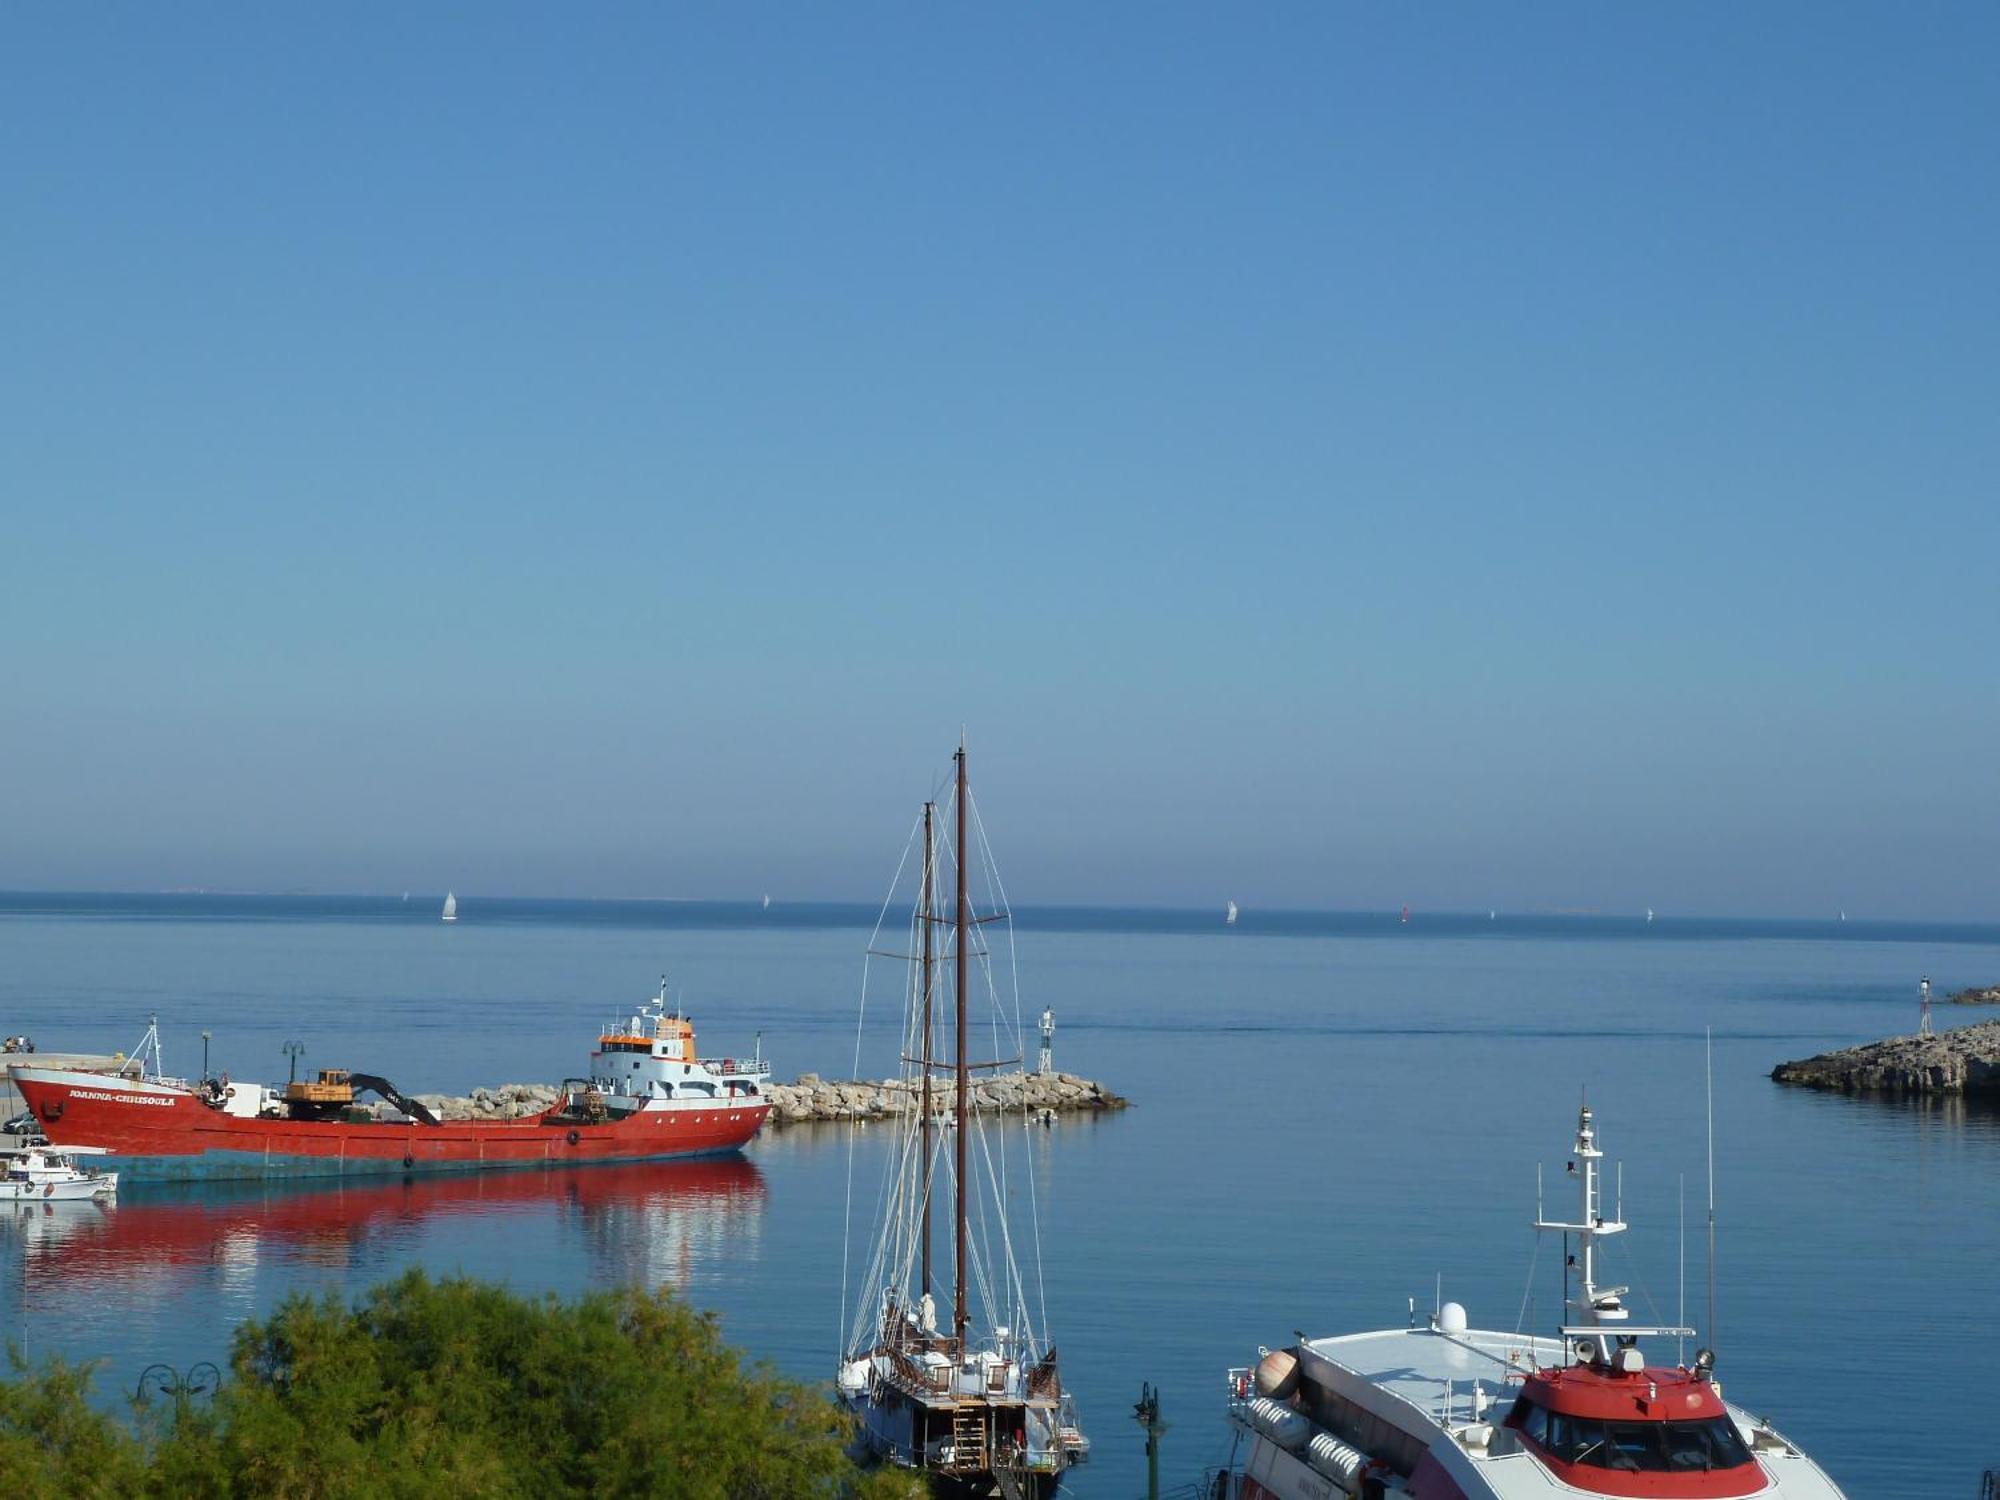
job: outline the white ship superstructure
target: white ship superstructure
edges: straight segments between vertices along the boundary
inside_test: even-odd
[[[673,1107],[692,1107],[718,1100],[732,1103],[762,1096],[768,1087],[771,1073],[761,1051],[761,1034],[751,1057],[701,1058],[697,1052],[692,1021],[668,999],[667,981],[663,976],[657,998],[631,1015],[604,1027],[590,1056],[591,1076],[582,1095],[587,1106],[592,1092],[603,1097],[602,1104],[613,1114]]]
[[[1710,1351],[1700,1350],[1690,1365],[1648,1363],[1641,1340],[1693,1338],[1692,1328],[1633,1324],[1621,1288],[1598,1284],[1598,1241],[1628,1227],[1603,1211],[1599,1151],[1588,1106],[1581,1110],[1571,1169],[1579,1179],[1580,1212],[1574,1221],[1536,1220],[1537,1230],[1564,1236],[1574,1258],[1566,1263],[1565,1322],[1544,1336],[1472,1329],[1461,1306],[1447,1301],[1421,1325],[1303,1341],[1230,1373],[1230,1410],[1242,1459],[1218,1479],[1216,1500],[1516,1500],[1581,1495],[1717,1500],[1754,1496],[1796,1500],[1842,1496],[1832,1480],[1770,1422],[1724,1400]]]

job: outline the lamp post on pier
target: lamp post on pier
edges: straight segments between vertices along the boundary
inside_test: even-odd
[[[184,1372],[164,1363],[156,1363],[143,1370],[136,1385],[133,1398],[136,1405],[145,1406],[152,1392],[167,1395],[175,1401],[177,1415],[184,1415],[190,1399],[197,1396],[210,1395],[219,1387],[222,1377],[217,1366],[206,1360],[191,1366]]]
[[[1142,1398],[1134,1407],[1135,1419],[1146,1434],[1146,1449],[1148,1472],[1147,1500],[1159,1500],[1159,1440],[1169,1426],[1160,1419],[1160,1405],[1158,1391],[1148,1383],[1142,1383]]]
[[[295,1083],[297,1062],[298,1058],[303,1055],[306,1050],[303,1043],[294,1040],[284,1042],[282,1050],[290,1060],[290,1071],[288,1083]]]

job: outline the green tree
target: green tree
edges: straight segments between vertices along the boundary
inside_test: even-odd
[[[18,1444],[30,1495],[149,1494],[236,1500],[436,1500],[441,1497],[739,1500],[903,1500],[923,1494],[919,1482],[894,1471],[862,1472],[846,1457],[842,1415],[823,1394],[745,1363],[721,1340],[715,1320],[666,1294],[629,1290],[588,1294],[574,1301],[523,1296],[465,1278],[434,1279],[413,1270],[350,1304],[332,1296],[289,1298],[267,1321],[246,1323],[235,1336],[231,1378],[209,1408],[151,1412],[135,1433],[92,1412],[84,1399],[85,1373],[56,1365],[11,1384],[0,1404],[0,1475],[11,1476]],[[91,1490],[92,1465],[118,1482]]]
[[[144,1492],[146,1455],[127,1428],[89,1405],[90,1369],[54,1359],[31,1369],[17,1350],[9,1348],[8,1360],[12,1378],[0,1382],[0,1493],[12,1500],[55,1500],[59,1497],[117,1497]]]

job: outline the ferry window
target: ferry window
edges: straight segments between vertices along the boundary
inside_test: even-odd
[[[1519,1426],[1523,1434],[1538,1445],[1547,1447],[1547,1436],[1548,1414],[1542,1407],[1524,1401]]]
[[[1612,1422],[1548,1413],[1545,1437],[1537,1438],[1526,1416],[1521,1429],[1551,1456],[1559,1461],[1604,1469],[1648,1472],[1727,1469],[1749,1462],[1750,1455],[1728,1419],[1660,1423]]]

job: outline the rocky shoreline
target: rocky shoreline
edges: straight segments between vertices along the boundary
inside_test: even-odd
[[[820,1121],[862,1121],[891,1118],[916,1110],[916,1088],[901,1079],[878,1082],[829,1081],[809,1072],[790,1085],[774,1083],[765,1088],[773,1107],[767,1125],[774,1127]],[[968,1109],[983,1113],[1023,1109],[1033,1113],[1098,1112],[1126,1108],[1128,1101],[1096,1082],[1066,1073],[1036,1074],[1016,1072],[975,1080],[968,1093]],[[551,1085],[517,1083],[473,1090],[470,1095],[412,1094],[442,1120],[508,1119],[543,1113],[555,1102],[558,1090]],[[950,1113],[955,1103],[953,1084],[948,1079],[933,1084],[933,1097],[939,1112]]]
[[[1946,1031],[1933,1036],[1902,1036],[1777,1065],[1771,1075],[1776,1082],[1849,1092],[2000,1097],[2000,1019]]]
[[[1952,994],[1949,998],[1950,1003],[1962,1005],[2000,1005],[2000,985],[1981,988],[1969,988]]]

